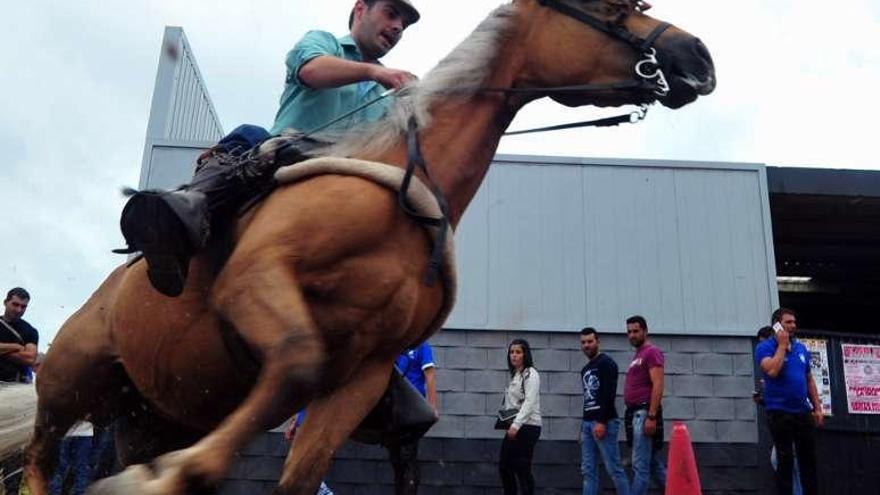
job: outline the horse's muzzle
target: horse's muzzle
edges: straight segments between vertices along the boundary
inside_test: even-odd
[[[699,96],[708,95],[715,89],[716,83],[714,64],[708,49],[699,39],[688,35],[683,35],[671,39],[659,47],[660,54],[658,57],[663,65],[670,87],[670,92],[659,100],[664,106],[675,109],[693,101]]]

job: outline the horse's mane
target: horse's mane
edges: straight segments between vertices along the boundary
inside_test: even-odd
[[[406,131],[410,118],[415,117],[419,129],[427,126],[431,120],[429,110],[436,100],[443,97],[445,91],[454,89],[456,96],[469,97],[481,88],[494,66],[494,59],[509,33],[514,13],[513,5],[503,5],[494,10],[475,30],[420,81],[399,92],[384,118],[372,124],[366,124],[341,136],[335,136],[336,144],[319,153],[328,156],[371,156],[383,152],[396,143]]]

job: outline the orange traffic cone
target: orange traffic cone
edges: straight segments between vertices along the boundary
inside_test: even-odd
[[[681,422],[674,422],[669,445],[667,479],[665,490],[665,495],[702,495],[701,486],[693,449],[689,433],[685,424]]]

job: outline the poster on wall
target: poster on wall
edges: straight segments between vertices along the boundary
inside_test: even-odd
[[[831,388],[830,381],[830,368],[828,359],[827,344],[827,339],[810,338],[798,339],[804,344],[811,354],[811,361],[810,366],[812,375],[817,387],[819,398],[822,404],[824,415],[828,416],[832,416]]]
[[[846,388],[848,406],[850,414],[880,414],[880,346],[872,345],[842,344],[843,365]]]

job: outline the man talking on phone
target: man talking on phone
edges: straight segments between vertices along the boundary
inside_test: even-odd
[[[764,382],[763,395],[768,424],[778,458],[776,477],[777,490],[780,495],[792,495],[792,480],[793,459],[796,451],[800,472],[800,481],[805,495],[818,495],[814,430],[823,425],[824,417],[816,386],[810,370],[810,352],[796,338],[797,329],[796,312],[787,308],[779,308],[772,314],[773,336],[760,343],[755,350],[755,358],[761,370]]]

